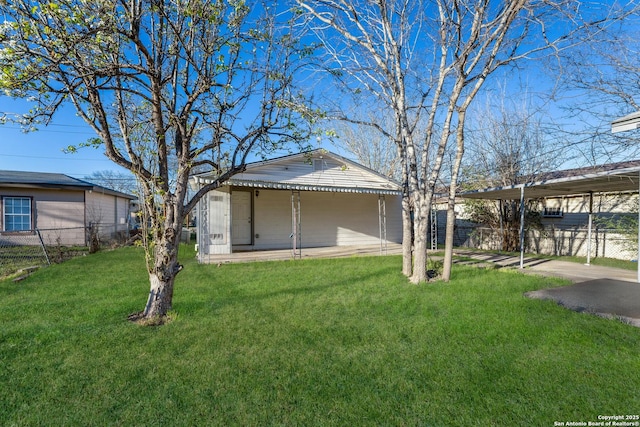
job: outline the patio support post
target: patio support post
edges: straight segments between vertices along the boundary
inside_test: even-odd
[[[586,265],[588,266],[590,265],[591,255],[592,227],[593,219],[593,192],[589,192],[589,203],[588,224],[587,247],[587,256]]]
[[[386,201],[384,195],[379,195],[378,201],[379,221],[380,250],[381,255],[387,255],[387,237],[386,214]]]
[[[292,232],[291,236],[292,240],[292,252],[293,258],[301,258],[301,227],[300,223],[301,219],[300,204],[300,191],[296,191],[292,190],[291,196],[292,210]]]
[[[524,227],[525,216],[524,191],[524,183],[521,187],[520,198],[520,208],[521,212],[520,217],[520,268],[523,269],[524,267],[524,255],[525,245],[524,232],[525,228]]]

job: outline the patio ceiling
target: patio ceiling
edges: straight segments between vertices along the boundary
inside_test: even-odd
[[[580,175],[542,180],[534,182],[503,187],[496,187],[464,192],[458,194],[461,198],[504,200],[518,200],[521,196],[521,190],[524,186],[524,197],[528,199],[561,196],[576,195],[594,193],[606,193],[639,192],[640,165],[631,167],[588,173]]]

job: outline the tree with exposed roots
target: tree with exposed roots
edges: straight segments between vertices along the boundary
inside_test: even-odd
[[[66,0],[51,2],[28,0],[0,1],[0,87],[7,96],[29,98],[35,107],[21,119],[29,124],[47,124],[62,105],[71,103],[81,118],[93,128],[98,137],[85,144],[102,146],[108,158],[134,174],[140,184],[146,230],[143,234],[150,284],[149,300],[137,317],[148,322],[162,322],[172,307],[175,277],[182,268],[178,261],[178,246],[184,219],[203,195],[243,169],[249,155],[255,153],[265,155],[284,145],[308,141],[314,114],[302,104],[302,95],[292,86],[297,60],[308,53],[294,38],[273,4],[255,4],[250,7],[242,0]],[[218,174],[216,179],[189,196],[188,185],[191,172],[202,167]]]

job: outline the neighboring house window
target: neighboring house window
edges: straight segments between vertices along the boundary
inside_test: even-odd
[[[3,197],[4,227],[4,231],[17,231],[32,230],[31,221],[32,216],[31,207],[31,198],[25,197]]]
[[[563,213],[561,208],[553,208],[545,207],[542,216],[545,217],[555,218],[559,218],[563,217]]]

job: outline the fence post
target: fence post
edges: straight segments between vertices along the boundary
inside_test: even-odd
[[[45,246],[39,229],[36,228],[35,231],[39,239],[40,244],[44,254],[47,261],[47,264],[50,265],[50,260]]]

